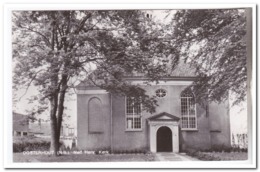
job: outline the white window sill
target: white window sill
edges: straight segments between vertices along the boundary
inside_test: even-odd
[[[196,128],[182,128],[181,131],[198,131],[198,129]]]
[[[138,132],[142,131],[142,129],[126,129],[125,132]]]

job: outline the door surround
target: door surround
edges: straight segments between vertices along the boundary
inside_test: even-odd
[[[179,118],[177,117],[164,112],[160,114],[152,116],[153,117],[148,118],[149,129],[150,133],[150,151],[154,153],[157,152],[157,132],[159,128],[164,126],[169,128],[171,130],[172,134],[172,152],[176,152],[175,153],[179,152]]]

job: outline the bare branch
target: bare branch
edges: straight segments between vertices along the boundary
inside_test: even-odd
[[[83,31],[87,32],[91,30],[93,30],[93,28],[103,19],[98,20],[91,28],[90,28],[86,30],[86,29]]]
[[[30,86],[31,86],[31,84],[35,79],[38,73],[39,73],[45,69],[42,69],[37,72],[35,74],[27,85],[26,89],[24,93],[19,99],[19,102],[22,98],[22,97],[26,95]]]
[[[87,20],[92,16],[90,12],[88,15],[84,17],[82,21],[80,22],[79,27],[75,32],[75,33],[79,33],[83,28]]]
[[[95,58],[91,59],[87,59],[78,63],[83,64],[84,64],[84,63],[96,61],[100,60],[104,60],[104,58]]]
[[[41,33],[30,28],[24,27],[21,25],[19,25],[20,27],[29,31],[36,33],[42,37],[43,37],[46,43],[50,46],[51,44],[47,37]]]

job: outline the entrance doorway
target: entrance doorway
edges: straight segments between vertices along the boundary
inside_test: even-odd
[[[157,138],[156,136],[157,142],[157,152],[172,152],[172,132],[170,128],[163,126],[164,127],[160,127],[157,132]]]

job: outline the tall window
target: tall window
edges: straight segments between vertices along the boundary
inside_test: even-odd
[[[138,102],[138,98],[130,97],[126,97],[126,129],[129,130],[140,130],[142,126],[141,125],[141,104],[139,100]]]
[[[196,107],[195,103],[195,99],[193,93],[190,91],[183,91],[181,94],[181,125],[183,129],[196,129],[197,127]]]

